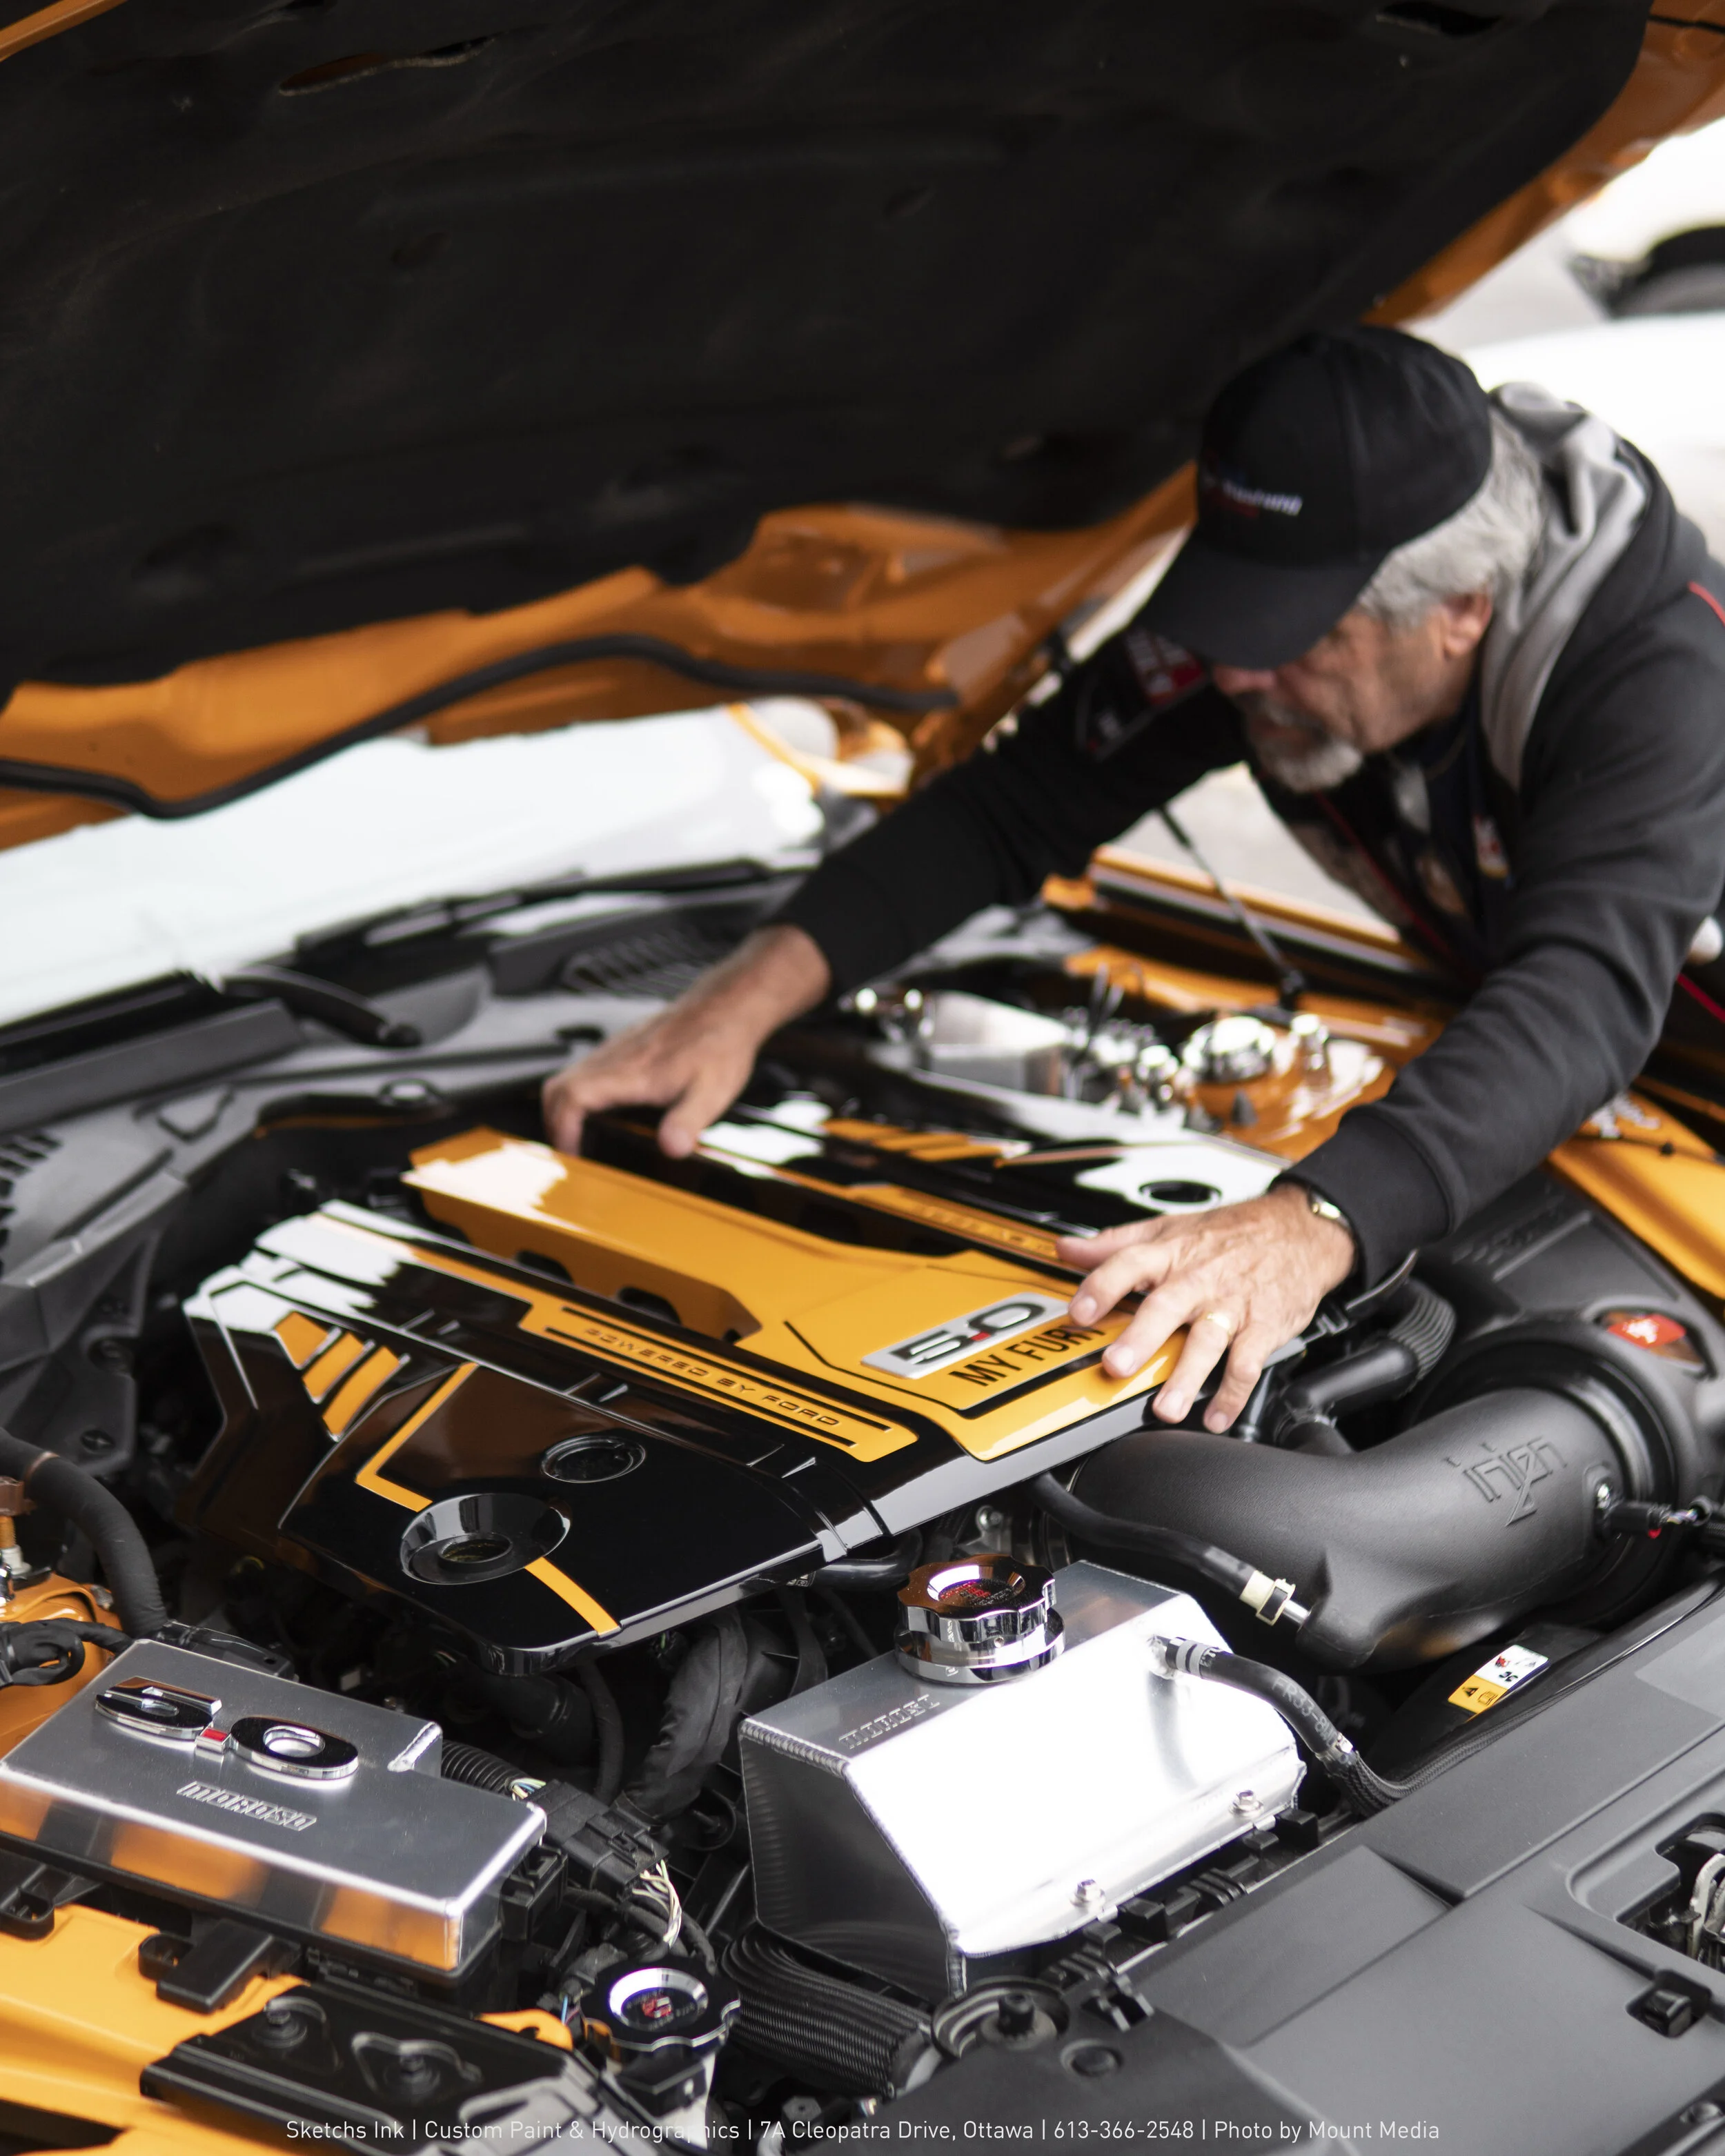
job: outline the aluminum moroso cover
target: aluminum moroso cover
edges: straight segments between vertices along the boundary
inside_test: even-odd
[[[965,1989],[969,1964],[1064,1937],[1291,1801],[1302,1772],[1296,1746],[1276,1713],[1262,1702],[1201,1680],[1156,1676],[1147,1646],[1153,1635],[1223,1642],[1192,1599],[1086,1562],[1055,1575],[1065,1648],[1047,1666],[988,1687],[963,1690],[917,1679],[887,1655],[778,1705],[742,1725],[742,1752],[758,1917],[773,1932],[932,1999]]]
[[[440,1778],[439,1725],[161,1644],[135,1645],[0,1761],[0,1833],[66,1868],[155,1886],[260,1922],[444,1974],[462,1969],[496,1931],[502,1879],[542,1838],[545,1818],[537,1807]]]

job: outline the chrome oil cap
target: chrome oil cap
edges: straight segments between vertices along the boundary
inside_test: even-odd
[[[1230,1014],[1198,1027],[1187,1040],[1182,1059],[1186,1067],[1201,1084],[1240,1084],[1267,1075],[1274,1066],[1277,1034],[1270,1025],[1244,1013]]]

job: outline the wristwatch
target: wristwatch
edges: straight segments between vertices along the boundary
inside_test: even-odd
[[[1309,1210],[1313,1215],[1332,1222],[1343,1227],[1358,1246],[1358,1239],[1350,1220],[1342,1209],[1309,1185],[1301,1185],[1305,1190]]]

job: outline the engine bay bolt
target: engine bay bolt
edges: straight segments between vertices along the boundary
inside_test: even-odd
[[[298,2046],[309,2033],[310,2023],[287,1999],[278,1996],[266,2002],[255,2033],[257,2039],[275,2050],[289,2050]]]
[[[1009,2038],[1027,2036],[1036,2030],[1037,2006],[1034,1998],[1024,1993],[1008,1993],[1000,1999],[995,2014],[996,2026],[1000,2035]]]
[[[1106,1905],[1107,1897],[1100,1882],[1092,1877],[1079,1881],[1073,1891],[1072,1900],[1075,1906],[1090,1914],[1100,1912]]]
[[[428,1106],[436,1101],[439,1097],[435,1088],[425,1081],[413,1079],[399,1079],[390,1081],[381,1089],[379,1098],[389,1107],[399,1110],[408,1110]]]
[[[1322,1021],[1312,1013],[1301,1013],[1292,1018],[1289,1029],[1296,1045],[1302,1067],[1309,1072],[1322,1072],[1327,1066],[1329,1035]]]
[[[978,1535],[984,1537],[997,1536],[1007,1525],[1006,1515],[997,1507],[983,1505],[978,1507],[975,1516],[976,1527]]]
[[[1238,1792],[1233,1799],[1232,1809],[1243,1817],[1253,1817],[1261,1813],[1265,1808],[1263,1800],[1255,1791],[1247,1789]]]
[[[10,1477],[0,1477],[0,1578],[4,1579],[6,1594],[10,1594],[13,1578],[27,1573],[31,1568],[18,1541],[16,1517],[33,1508],[21,1481]]]

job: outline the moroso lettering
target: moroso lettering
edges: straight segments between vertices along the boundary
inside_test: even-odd
[[[1482,1448],[1481,1457],[1471,1460],[1446,1455],[1446,1461],[1466,1477],[1489,1502],[1496,1503],[1503,1496],[1512,1496],[1515,1502],[1502,1522],[1507,1526],[1532,1515],[1538,1507],[1533,1494],[1535,1486],[1566,1463],[1551,1440],[1532,1440],[1493,1453]]]
[[[195,1780],[182,1785],[177,1793],[182,1798],[214,1807],[261,1824],[282,1827],[300,1832],[317,1825],[316,1816]]]
[[[934,1711],[938,1702],[932,1694],[926,1692],[849,1731],[838,1739],[838,1744],[848,1752],[858,1751]]]

